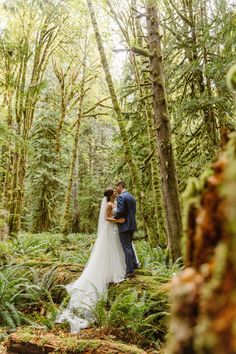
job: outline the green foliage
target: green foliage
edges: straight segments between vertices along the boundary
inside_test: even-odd
[[[236,65],[234,64],[230,69],[227,74],[227,84],[229,89],[233,92],[235,92],[236,90]]]
[[[167,250],[159,247],[152,247],[148,242],[144,241],[138,241],[137,244],[137,251],[139,258],[140,263],[141,262],[142,266],[142,270],[146,270],[152,274],[160,283],[164,283],[170,280],[174,273],[180,272],[182,259],[178,259],[177,261],[173,262],[168,259],[168,255]]]
[[[60,165],[58,159],[58,155],[56,151],[57,133],[57,121],[55,115],[49,111],[46,112],[41,112],[41,117],[36,122],[33,128],[31,136],[31,157],[29,169],[29,175],[28,179],[29,187],[28,195],[32,197],[27,205],[29,222],[28,220],[30,229],[34,232],[41,232],[55,228],[58,223],[59,213],[59,203],[62,197],[62,184],[60,180]]]
[[[5,243],[2,252],[12,249],[6,261],[8,263],[0,269],[0,326],[12,328],[28,323],[32,326],[50,329],[54,328],[59,304],[64,307],[68,300],[68,296],[63,288],[65,284],[77,279],[82,268],[78,271],[78,262],[84,265],[89,257],[96,235],[82,234],[72,234],[68,235],[65,242],[64,236],[60,234],[44,233],[38,234],[20,233],[16,238]],[[145,347],[159,348],[166,335],[169,308],[167,293],[160,287],[171,278],[173,272],[178,272],[178,264],[169,265],[165,263],[166,257],[165,252],[160,249],[152,249],[146,241],[135,241],[139,258],[142,263],[142,269],[138,270],[136,279],[126,281],[109,287],[108,292],[97,304],[94,313],[96,319],[95,326],[100,328],[108,334],[113,335],[120,339]],[[65,325],[61,328],[68,329]]]
[[[71,234],[67,235],[66,240],[62,234],[47,233],[31,234],[32,233],[21,232],[12,240],[1,244],[2,246],[2,258],[7,251],[7,258],[14,263],[14,257],[18,259],[24,259],[27,263],[31,264],[35,261],[37,264],[37,259],[43,262],[51,264],[54,262],[70,264],[77,264],[84,265],[87,261],[93,245],[96,234]]]
[[[78,262],[84,265],[88,259],[94,239],[94,235],[90,235],[74,234],[68,235],[67,242],[63,244],[64,236],[59,234],[53,234],[45,233],[38,234],[20,233],[16,238],[11,241],[1,243],[0,252],[0,258],[5,265],[0,268],[0,313],[0,326],[3,325],[13,328],[24,323],[31,323],[35,326],[40,325],[48,328],[52,328],[58,311],[55,301],[60,303],[65,294],[64,287],[66,280],[66,272],[64,276],[59,269],[63,265],[74,264],[78,266]],[[16,266],[15,262],[21,264]]]
[[[126,330],[130,328],[134,330],[136,329],[140,321],[143,317],[144,313],[147,309],[147,305],[145,303],[145,297],[138,299],[138,294],[136,290],[131,291],[129,290],[125,290],[118,295],[114,301],[107,304],[103,297],[98,303],[95,310],[95,314],[97,321],[97,325],[102,326],[107,326],[116,327],[119,323],[119,330]]]
[[[37,322],[50,328],[52,327],[56,317],[57,309],[52,298],[52,294],[59,285],[56,283],[56,275],[57,267],[55,266],[50,269],[46,272],[42,274],[42,272],[33,268],[21,266],[11,266],[2,267],[0,274],[0,325],[14,328],[26,323],[36,325]],[[44,316],[36,313],[35,311],[43,312]]]
[[[187,184],[188,177],[199,177],[215,156],[219,149],[223,131],[229,132],[234,129],[235,124],[232,119],[233,111],[233,101],[227,88],[225,78],[229,67],[235,60],[235,54],[232,50],[235,42],[235,31],[231,31],[235,26],[235,14],[231,4],[224,0],[210,2],[204,1],[192,1],[190,7],[185,7],[184,2],[180,3],[179,13],[169,1],[164,2],[166,14],[163,25],[166,30],[163,39],[163,45],[165,61],[165,74],[168,93],[169,105],[172,117],[173,137],[175,143],[180,190],[182,192]],[[188,23],[180,16],[184,12],[187,19],[193,17]],[[194,30],[194,36],[189,34]]]
[[[12,248],[15,254],[15,255],[23,257],[25,256],[27,257],[34,258],[39,254],[43,254],[47,251],[48,247],[47,241],[43,238],[40,241],[40,238],[32,235],[33,234],[28,234],[24,233],[24,234],[20,233],[13,239],[12,244]]]
[[[87,233],[94,232],[97,227],[97,223],[100,205],[103,195],[104,189],[108,186],[113,186],[116,180],[114,176],[114,167],[117,160],[115,157],[115,143],[113,142],[113,138],[117,133],[113,123],[104,120],[97,122],[95,118],[91,118],[81,123],[80,146],[78,160],[79,192],[78,201],[79,199],[80,225],[80,231]]]
[[[20,266],[6,266],[1,268],[0,275],[0,325],[6,326],[10,328],[14,328],[19,325],[25,323],[30,323],[30,321],[21,311],[22,305],[22,301],[25,297],[26,291],[25,293],[26,288],[29,283],[27,275],[28,275],[28,271],[24,271],[24,269]]]
[[[95,325],[101,328],[107,332],[123,339],[128,337],[133,343],[141,345],[143,347],[152,345],[156,349],[160,349],[160,344],[164,339],[167,333],[169,313],[169,303],[166,291],[162,286],[167,283],[171,279],[173,275],[179,272],[181,268],[180,259],[174,263],[167,262],[167,258],[166,251],[159,248],[153,248],[145,241],[136,241],[136,247],[139,259],[142,263],[142,267],[137,273],[138,275],[131,284],[128,280],[118,285],[114,285],[109,288],[108,294],[100,299],[94,311],[96,321]]]
[[[9,129],[6,124],[2,121],[0,121],[0,147],[1,147],[6,144],[6,142],[10,139],[11,135],[11,133]]]
[[[154,300],[150,299],[150,294],[146,291],[137,290],[135,286],[134,290],[127,285],[127,288],[116,295],[116,297],[111,299],[101,298],[94,311],[96,321],[95,325],[101,327],[106,331],[119,337],[124,339],[128,339],[132,342],[144,346],[151,346],[158,348],[159,346],[159,340],[163,340],[167,330],[168,307],[165,295],[159,293],[159,299]]]
[[[12,250],[8,242],[1,241],[0,244],[0,266],[2,266],[10,260],[13,254]]]
[[[53,305],[53,302],[51,294],[55,287],[59,286],[56,282],[57,265],[54,266],[53,266],[47,271],[42,274],[43,273],[39,271],[41,270],[37,270],[34,268],[30,268],[30,273],[29,275],[31,282],[30,286],[27,287],[28,297],[30,298],[30,302],[29,305],[36,305],[40,307],[41,308],[45,302],[52,303]]]

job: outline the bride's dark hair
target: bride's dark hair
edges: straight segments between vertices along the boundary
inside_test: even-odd
[[[111,196],[112,196],[114,192],[113,188],[109,187],[104,191],[104,197],[106,197],[108,202],[111,200]]]

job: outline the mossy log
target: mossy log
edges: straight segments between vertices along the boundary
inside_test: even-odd
[[[172,299],[172,306],[171,337],[167,354],[201,354],[205,353],[230,354],[236,353],[236,260],[235,256],[236,252],[236,134],[231,138],[225,151],[214,165],[211,176],[207,177],[196,199],[196,187],[194,191],[194,199],[190,194],[187,216],[186,214],[187,226],[186,261],[188,267],[177,277],[173,278],[171,295]]]
[[[118,354],[122,353],[127,354],[145,354],[146,352],[133,345],[128,345],[111,340],[95,339],[79,339],[77,335],[69,335],[61,333],[56,334],[40,330],[20,329],[9,337],[7,348],[9,354],[11,353],[30,354],[60,353],[75,354],[81,353],[88,354],[96,354],[109,353]]]
[[[140,270],[136,270],[137,276],[134,278],[127,281],[121,282],[123,283],[115,284],[110,286],[108,292],[108,296],[111,301],[115,299],[121,293],[126,290],[130,290],[135,288],[138,291],[146,291],[147,297],[150,299],[159,300],[162,295],[168,303],[168,297],[167,293],[169,290],[169,284],[160,284],[157,278],[151,275],[147,271],[147,276],[144,271]]]
[[[1,241],[5,241],[8,237],[9,230],[8,227],[7,222],[8,216],[8,212],[6,210],[2,209],[0,209],[0,239]]]

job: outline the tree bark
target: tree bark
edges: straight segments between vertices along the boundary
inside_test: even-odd
[[[198,183],[192,181],[185,193],[186,223],[186,262],[188,266],[179,276],[173,279],[171,292],[172,304],[172,319],[170,325],[170,338],[168,348],[168,354],[196,354],[209,353],[232,354],[236,352],[235,330],[236,318],[236,263],[235,259],[236,249],[236,191],[236,135],[234,134],[229,142],[226,150],[212,167],[213,172]]]
[[[66,192],[64,212],[62,222],[62,233],[68,234],[71,228],[70,211],[71,194],[72,190],[73,180],[76,162],[78,154],[78,146],[80,129],[81,121],[83,113],[83,107],[85,95],[86,94],[85,87],[86,74],[87,56],[87,33],[86,31],[85,48],[83,62],[82,73],[80,93],[80,97],[79,101],[78,112],[76,122],[76,126],[74,138],[74,142],[73,146],[69,172],[67,190]]]
[[[155,222],[156,226],[150,236],[150,242],[153,246],[160,242],[162,243],[166,236],[166,230],[164,217],[163,212],[163,202],[161,194],[160,185],[160,175],[158,166],[157,143],[154,131],[154,125],[152,108],[151,108],[149,100],[145,99],[143,103],[144,107],[144,113],[146,121],[147,131],[150,151],[154,151],[153,157],[150,161],[151,175],[151,182],[154,199],[154,214]],[[133,67],[136,80],[140,96],[143,97],[150,94],[150,90],[146,88],[141,86],[141,81],[145,81],[145,74],[141,72],[134,54],[131,51],[130,55],[130,59]],[[134,13],[137,7],[136,0],[131,1],[133,19],[135,31],[134,35],[139,47],[144,47],[143,38],[140,21]],[[145,64],[142,57],[140,58],[141,64],[141,69]],[[126,44],[130,46],[130,42]]]
[[[16,63],[13,84],[14,91],[9,98],[13,107],[11,112],[9,105],[8,118],[16,121],[16,133],[21,140],[21,144],[15,143],[14,155],[11,158],[11,167],[8,169],[14,171],[6,177],[4,188],[6,192],[11,184],[11,194],[5,192],[5,196],[11,199],[4,203],[9,206],[10,216],[9,224],[10,232],[17,233],[21,227],[21,222],[24,205],[24,185],[27,166],[29,136],[33,121],[36,105],[40,97],[41,85],[49,58],[53,51],[57,36],[64,17],[58,11],[58,7],[51,7],[45,13],[38,27],[36,35],[32,30],[34,23],[26,21],[26,25],[24,33],[22,33],[16,46],[18,52],[14,60]],[[33,58],[32,69],[29,63],[31,55],[31,51],[33,51]],[[26,80],[30,77],[29,84]],[[33,41],[33,47],[30,46]],[[25,21],[22,17],[21,21]],[[54,21],[57,21],[56,26]]]
[[[175,260],[181,256],[180,241],[182,230],[181,210],[179,198],[176,171],[173,151],[172,147],[171,136],[170,119],[167,106],[167,102],[163,72],[162,55],[161,45],[160,41],[159,22],[157,6],[153,2],[148,0],[146,4],[147,32],[149,51],[150,52],[149,59],[152,82],[154,117],[160,166],[162,189],[166,215],[168,241],[168,245],[173,260]]]
[[[78,159],[78,155],[76,161],[75,165],[73,183],[72,189],[73,201],[73,209],[72,228],[72,232],[74,233],[78,233],[80,230],[80,219],[79,204],[78,200],[79,188],[79,184],[78,167],[79,163]]]
[[[87,0],[88,5],[92,23],[94,30],[96,38],[98,48],[100,55],[101,61],[104,71],[108,88],[113,106],[114,111],[116,115],[117,122],[119,126],[121,138],[123,143],[124,153],[125,160],[129,168],[131,176],[132,184],[134,186],[142,214],[143,218],[143,222],[145,231],[149,234],[148,226],[146,221],[148,216],[145,213],[144,206],[142,201],[143,197],[142,187],[138,170],[136,165],[133,159],[131,148],[127,133],[125,127],[125,122],[120,106],[114,86],[108,63],[101,36],[99,30],[95,14],[91,0]]]
[[[54,60],[52,60],[54,72],[59,83],[60,91],[60,116],[58,124],[57,135],[56,150],[58,154],[58,157],[60,157],[61,147],[61,137],[66,117],[69,108],[68,106],[74,98],[74,104],[76,104],[79,99],[78,94],[78,90],[77,85],[78,87],[77,78],[78,80],[79,69],[73,70],[73,63],[77,68],[78,64],[71,60],[64,71],[62,65],[60,65]]]
[[[145,208],[147,216],[147,224],[150,225],[148,237],[151,245],[156,246],[159,242],[164,243],[165,237],[165,225],[163,213],[163,206],[160,189],[160,179],[157,160],[157,150],[152,113],[152,109],[148,99],[143,99],[143,97],[150,96],[150,89],[142,85],[142,82],[146,81],[147,77],[141,69],[145,66],[143,56],[148,57],[149,54],[147,50],[142,48],[144,45],[142,29],[140,21],[137,15],[137,0],[131,0],[131,10],[130,21],[126,22],[126,19],[120,16],[115,9],[111,1],[107,0],[106,1],[114,19],[118,25],[128,48],[130,64],[133,71],[137,87],[136,93],[140,98],[140,103],[143,107],[150,150],[151,157],[148,161],[148,165],[144,162],[143,169],[151,169],[151,175],[150,183],[145,189],[150,188],[151,184],[153,198],[152,201],[145,198],[144,208]],[[134,42],[138,44],[138,48],[133,46]],[[131,27],[132,39],[131,37],[129,25]],[[135,54],[141,55],[138,59]],[[150,208],[150,204],[154,204],[154,206]]]

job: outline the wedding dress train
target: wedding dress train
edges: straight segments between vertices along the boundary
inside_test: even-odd
[[[72,283],[67,285],[66,289],[70,296],[70,299],[66,309],[63,310],[59,315],[56,321],[58,324],[66,321],[70,324],[71,332],[77,333],[82,329],[88,327],[90,323],[94,321],[94,315],[93,310],[100,297],[105,294],[109,283],[113,282],[118,283],[124,280],[126,267],[124,253],[119,238],[117,225],[110,222],[106,221],[106,216],[107,200],[105,196],[102,201],[100,212],[98,225],[97,238],[91,253],[91,255],[80,277]]]

